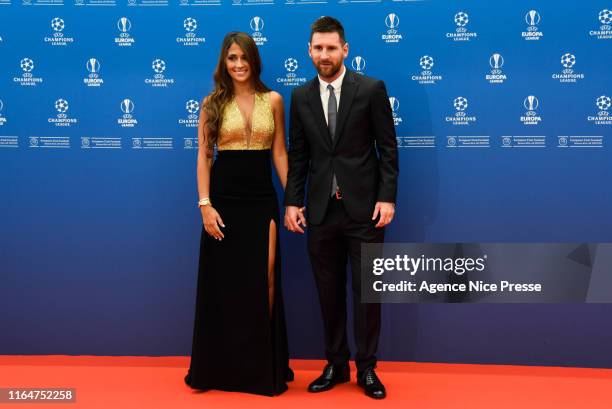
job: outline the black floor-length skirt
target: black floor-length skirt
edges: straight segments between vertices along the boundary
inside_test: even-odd
[[[222,229],[225,239],[218,241],[211,237],[202,228],[194,330],[190,369],[184,381],[194,389],[215,389],[253,393],[271,396],[280,394],[287,389],[286,380],[292,376],[288,363],[288,352],[280,270],[279,211],[276,193],[272,183],[270,150],[256,151],[237,150],[219,152],[211,170],[210,194],[211,202],[220,215],[226,227]],[[268,263],[270,221],[274,221],[276,232],[276,254],[274,267],[275,285],[273,308],[270,315],[268,288]]]

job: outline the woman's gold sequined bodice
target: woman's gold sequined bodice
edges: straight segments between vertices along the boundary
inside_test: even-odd
[[[222,123],[217,143],[217,150],[263,150],[270,149],[272,144],[275,126],[271,103],[269,93],[256,93],[251,119],[251,126],[250,133],[246,126],[246,122],[240,110],[235,97],[224,107]]]

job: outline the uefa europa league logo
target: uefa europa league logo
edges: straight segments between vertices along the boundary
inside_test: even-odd
[[[357,72],[360,73],[365,70],[366,62],[364,58],[360,56],[355,56],[357,57],[354,57],[351,64],[353,69]]]
[[[124,114],[123,117],[126,118],[130,118],[132,117],[131,113],[133,112],[134,108],[134,104],[130,99],[126,98],[121,101],[121,110]]]
[[[528,30],[533,31],[537,30],[536,26],[540,23],[541,17],[537,11],[535,10],[531,10],[525,15],[525,19],[528,25],[530,26]]]
[[[123,17],[118,20],[117,26],[120,32],[122,33],[121,36],[127,36],[127,34],[131,29],[131,23],[129,19],[125,17]]]
[[[92,78],[97,78],[99,75],[100,65],[99,61],[95,58],[91,58],[87,60],[86,67],[89,72],[90,72],[89,77]]]
[[[393,97],[389,97],[389,101],[393,114],[393,116],[396,116],[399,109],[399,101],[397,98]]]
[[[501,72],[501,68],[502,68],[504,64],[504,60],[500,53],[494,53],[490,58],[489,63],[492,68],[491,73],[494,74],[500,74]]]
[[[386,26],[389,28],[389,31],[397,29],[399,25],[399,18],[395,13],[391,13],[386,16],[385,21]]]
[[[527,116],[535,116],[536,114],[535,110],[539,107],[539,102],[538,98],[533,95],[529,95],[529,96],[525,98],[523,104],[524,106],[527,110]]]
[[[254,35],[258,34],[261,35],[260,31],[263,29],[264,23],[263,19],[258,16],[256,16],[251,19],[250,24],[251,29],[254,31]]]

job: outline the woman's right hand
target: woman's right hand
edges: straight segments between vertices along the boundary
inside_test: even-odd
[[[218,240],[221,240],[225,237],[220,228],[225,226],[218,212],[210,205],[200,207],[202,216],[203,224],[206,231],[209,235]]]

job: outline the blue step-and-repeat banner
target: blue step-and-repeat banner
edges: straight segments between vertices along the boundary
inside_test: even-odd
[[[0,354],[186,355],[190,353],[201,220],[197,206],[195,170],[199,101],[210,91],[221,40],[227,31],[240,30],[252,34],[262,54],[264,83],[282,94],[288,107],[291,90],[316,75],[307,53],[310,23],[323,14],[335,16],[344,23],[349,44],[348,69],[385,80],[397,130],[401,172],[396,219],[386,234],[390,242],[612,242],[612,161],[610,140],[612,125],[612,4],[608,1],[567,1],[171,0],[0,0]],[[609,304],[497,305],[395,305],[385,305],[379,357],[397,360],[611,366],[612,308]],[[292,357],[314,358],[323,356],[323,341],[318,302],[303,237],[282,232],[282,261]]]

